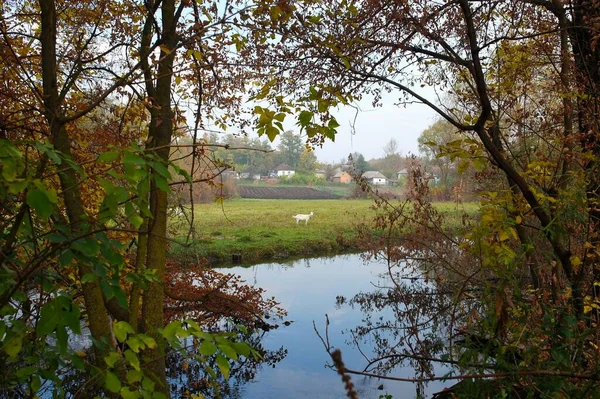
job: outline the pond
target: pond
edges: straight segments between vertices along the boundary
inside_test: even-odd
[[[291,325],[270,331],[263,339],[265,349],[275,350],[283,346],[288,350],[287,356],[273,368],[263,367],[254,380],[245,384],[241,389],[241,399],[296,398],[326,399],[346,397],[340,377],[335,371],[325,367],[329,357],[320,339],[315,332],[313,326],[313,320],[321,334],[325,332],[326,313],[330,319],[329,336],[331,345],[342,350],[343,360],[348,368],[362,370],[366,364],[366,360],[351,342],[351,337],[346,331],[360,324],[365,315],[356,307],[336,305],[336,296],[350,298],[362,291],[372,291],[380,284],[385,284],[381,275],[387,271],[385,263],[372,262],[365,264],[359,255],[345,255],[328,258],[305,259],[282,264],[275,263],[258,265],[250,268],[238,267],[223,269],[223,272],[239,274],[250,284],[266,289],[266,296],[274,296],[288,312],[287,320],[294,321]],[[352,379],[361,399],[377,398],[381,395],[390,394],[396,399],[416,397],[416,386],[410,383],[381,380],[353,375]],[[424,394],[428,397],[453,383],[437,381],[426,386]],[[414,369],[406,367],[394,369],[393,376],[414,378]],[[390,317],[384,312],[376,316]]]

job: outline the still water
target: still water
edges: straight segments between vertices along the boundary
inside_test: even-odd
[[[263,340],[264,348],[275,350],[283,346],[288,350],[287,356],[273,368],[263,366],[255,379],[242,387],[242,398],[247,399],[294,398],[326,399],[346,397],[340,377],[336,372],[325,367],[329,357],[313,328],[313,320],[322,334],[325,329],[325,315],[330,316],[329,337],[331,345],[342,350],[343,360],[348,368],[362,370],[367,363],[355,347],[348,342],[351,338],[349,334],[343,332],[360,324],[364,315],[359,310],[346,306],[336,307],[336,296],[351,297],[362,291],[371,291],[382,282],[381,274],[388,270],[383,262],[365,264],[358,255],[344,255],[330,258],[305,259],[283,264],[275,263],[258,265],[251,268],[238,267],[222,269],[223,272],[239,274],[250,284],[266,289],[266,296],[274,296],[288,313],[287,320],[293,321],[292,325],[270,331]],[[393,395],[394,399],[416,397],[416,386],[410,383],[380,380],[353,375],[352,379],[361,399],[378,398],[386,393]],[[425,389],[426,398],[452,384],[452,382],[432,382]],[[392,375],[399,377],[414,377],[413,369],[399,367]]]

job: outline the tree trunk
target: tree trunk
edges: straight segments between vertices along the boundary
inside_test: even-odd
[[[60,105],[58,97],[56,50],[57,25],[55,4],[54,0],[40,0],[41,16],[42,72],[45,114],[50,129],[51,141],[63,160],[71,160],[70,141],[64,125],[60,120]],[[102,355],[108,353],[115,345],[110,317],[104,303],[102,292],[98,279],[82,283],[82,288],[91,334],[96,342],[103,345],[100,349],[96,366],[104,368],[105,364]],[[90,228],[85,223],[86,217],[80,192],[78,188],[77,173],[71,166],[69,162],[62,162],[58,173],[64,202],[70,226],[72,237],[77,237]],[[79,279],[88,274],[93,274],[93,270],[87,263],[81,262],[78,268]]]
[[[164,326],[164,283],[166,264],[167,241],[166,237],[167,219],[167,192],[160,190],[157,186],[155,177],[157,172],[151,169],[150,209],[152,216],[148,226],[146,268],[156,273],[158,281],[149,284],[143,295],[142,314],[142,324],[144,331],[157,341],[158,347],[145,353],[151,360],[145,369],[151,373],[157,384],[157,389],[169,396],[169,389],[166,377],[165,353],[166,343],[156,331]],[[151,105],[149,109],[151,116],[147,148],[157,161],[167,163],[169,156],[169,146],[171,142],[173,131],[173,112],[171,104],[172,75],[177,43],[176,28],[175,0],[163,0],[161,7],[162,36],[163,40],[157,73],[156,87],[152,87],[152,81],[146,80]],[[146,63],[145,74],[147,78],[150,71]],[[142,51],[142,57],[147,56],[147,52]],[[154,18],[152,14],[147,18]]]

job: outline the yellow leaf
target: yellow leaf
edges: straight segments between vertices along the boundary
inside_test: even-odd
[[[584,314],[586,314],[592,311],[592,307],[588,305],[585,305],[584,308]]]
[[[582,262],[580,258],[576,256],[572,257],[571,261],[574,267],[575,266],[581,265]]]
[[[509,239],[509,236],[507,232],[503,230],[500,230],[498,234],[500,242],[501,241],[505,241]]]
[[[168,55],[169,54],[173,51],[167,46],[168,45],[162,44],[159,46],[162,52]]]
[[[515,219],[516,224],[520,224],[522,223],[522,219],[521,216],[517,216]]]
[[[494,221],[494,217],[490,214],[486,214],[488,213],[481,215],[481,221],[484,223],[489,223]]]

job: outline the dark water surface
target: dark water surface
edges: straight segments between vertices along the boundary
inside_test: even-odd
[[[288,354],[275,368],[265,367],[259,371],[256,379],[244,385],[242,389],[244,399],[297,398],[324,399],[346,397],[341,378],[332,370],[324,367],[329,357],[313,328],[313,320],[322,334],[325,329],[325,314],[330,318],[329,335],[331,345],[341,349],[346,367],[361,370],[367,363],[353,345],[347,343],[351,336],[341,333],[360,324],[363,316],[360,310],[347,306],[336,307],[336,296],[341,295],[350,298],[361,291],[372,291],[381,279],[379,275],[387,270],[385,265],[376,263],[364,264],[359,255],[345,255],[328,258],[305,259],[284,264],[275,263],[258,265],[251,268],[236,267],[221,270],[225,272],[240,274],[248,283],[266,289],[266,296],[274,296],[288,312],[287,319],[293,321],[292,325],[270,331],[263,341],[265,348],[274,350],[282,346],[288,349]],[[361,399],[371,399],[387,393],[393,395],[394,399],[417,397],[415,384],[374,379],[353,375],[352,379]],[[426,398],[452,384],[452,382],[433,382],[425,388]],[[392,375],[398,377],[414,377],[413,369],[397,368]],[[383,383],[383,390],[376,389]],[[368,343],[363,349],[368,349]]]

